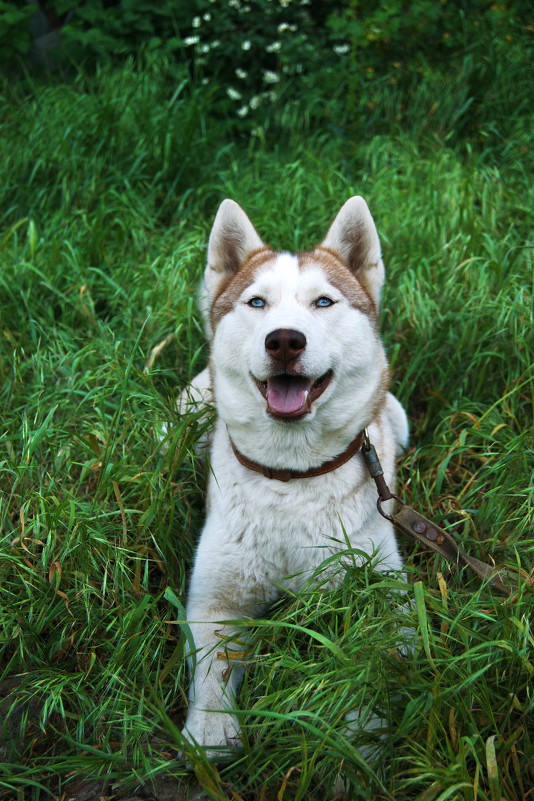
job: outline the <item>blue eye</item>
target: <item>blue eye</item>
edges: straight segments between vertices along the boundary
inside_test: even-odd
[[[320,297],[315,303],[316,307],[327,307],[332,305],[335,303],[330,298],[326,297]]]
[[[265,306],[265,302],[262,298],[258,297],[255,297],[248,301],[248,305],[256,308],[260,308]]]

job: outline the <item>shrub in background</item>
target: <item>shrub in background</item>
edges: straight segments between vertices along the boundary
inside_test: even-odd
[[[206,85],[216,83],[220,88],[216,100],[217,109],[239,119],[252,114],[261,106],[270,105],[283,93],[309,99],[310,92],[317,96],[317,78],[324,66],[326,54],[331,53],[328,46],[328,32],[323,23],[330,8],[335,6],[331,0],[314,5],[308,0],[224,0],[194,0],[186,4],[176,0],[163,0],[158,4],[140,0],[123,0],[119,3],[108,0],[85,2],[76,0],[41,0],[40,6],[53,26],[67,19],[61,28],[61,49],[53,55],[56,61],[90,65],[98,61],[116,61],[146,50],[157,50],[189,64],[195,75]],[[30,41],[27,35],[26,48],[19,49],[21,54],[28,53]],[[29,26],[28,18],[19,25],[21,31]]]
[[[242,119],[251,115],[259,108],[274,103],[281,96],[287,98],[297,94],[305,100],[310,101],[317,97],[316,79],[325,63],[328,42],[326,30],[317,26],[310,9],[310,0],[256,0],[252,2],[237,0],[216,3],[211,0],[197,0],[197,13],[191,21],[191,28],[182,43],[194,54],[194,63],[202,70],[204,83],[214,79],[221,85],[228,100],[227,107]]]
[[[188,66],[197,83],[209,86],[211,112],[227,117],[234,127],[249,129],[271,117],[272,106],[300,117],[332,119],[332,129],[339,133],[339,124],[362,122],[379,132],[399,123],[412,125],[419,113],[422,128],[439,109],[433,124],[440,138],[480,135],[480,126],[499,128],[500,141],[506,137],[507,120],[530,101],[530,79],[527,68],[533,26],[523,0],[514,0],[507,4],[481,0],[315,0],[164,0],[157,5],[145,0],[39,0],[51,26],[61,25],[61,45],[55,58],[87,67],[103,61],[117,62],[149,50],[165,55],[171,64]],[[0,2],[0,65],[29,50],[30,5],[18,11],[14,3]]]
[[[377,76],[387,76],[388,82],[412,89],[421,83],[422,78],[435,84],[437,101],[445,87],[456,80],[468,89],[467,95],[482,102],[486,90],[499,80],[499,74],[509,61],[514,47],[519,43],[526,45],[534,29],[525,3],[520,0],[500,4],[489,0],[375,0],[349,0],[330,13],[327,22],[331,36],[338,39],[335,51],[343,55],[344,74],[350,104],[354,106],[362,90],[362,83]],[[511,96],[526,88],[522,101],[528,101],[528,87],[516,87]]]
[[[26,56],[30,49],[31,45],[30,24],[35,12],[35,7],[28,4],[22,6],[11,2],[0,2],[0,68],[9,66],[18,58]]]
[[[46,6],[47,10],[52,8],[56,15],[68,16],[68,21],[62,28],[62,53],[76,62],[88,62],[117,60],[129,55],[135,55],[142,49],[160,49],[167,53],[176,53],[181,47],[180,30],[188,25],[192,15],[190,9],[195,3],[184,4],[173,0],[161,0],[157,3],[140,0],[87,0],[48,0]]]
[[[430,66],[437,67],[446,65],[452,57],[462,56],[476,51],[483,56],[490,57],[510,44],[528,28],[533,29],[525,4],[518,0],[506,3],[495,3],[490,0],[399,0],[347,0],[330,13],[327,22],[332,35],[345,44],[345,50],[369,73],[397,70],[420,73]]]

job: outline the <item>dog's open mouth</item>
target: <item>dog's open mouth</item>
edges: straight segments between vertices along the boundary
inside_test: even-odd
[[[324,391],[330,382],[334,371],[330,370],[315,381],[303,376],[286,373],[273,376],[264,381],[254,378],[261,394],[267,401],[267,411],[271,416],[283,419],[297,419],[311,412],[311,405]]]

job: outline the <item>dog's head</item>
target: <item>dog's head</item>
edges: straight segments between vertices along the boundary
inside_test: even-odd
[[[258,420],[260,416],[282,423],[309,423],[317,417],[341,426],[354,417],[355,408],[364,416],[382,400],[387,387],[387,364],[378,333],[378,311],[384,271],[376,228],[366,203],[361,197],[352,197],[340,210],[321,245],[309,252],[294,255],[274,251],[263,243],[244,211],[233,201],[225,199],[219,208],[210,237],[205,278],[206,305],[209,310],[209,327],[212,334],[212,368],[217,404],[223,419],[244,422]]]

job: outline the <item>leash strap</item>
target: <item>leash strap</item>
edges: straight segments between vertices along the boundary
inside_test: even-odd
[[[430,548],[448,560],[452,564],[461,564],[469,566],[477,575],[487,582],[496,590],[508,596],[512,596],[512,576],[505,570],[494,567],[474,557],[469,556],[460,549],[452,536],[439,526],[406,504],[397,496],[391,492],[385,480],[382,468],[374,447],[370,442],[367,434],[362,450],[370,475],[374,479],[378,493],[377,507],[381,515],[392,522],[395,527],[422,545]],[[400,509],[392,516],[386,514],[381,507],[382,502],[390,499],[396,499],[400,504]]]

